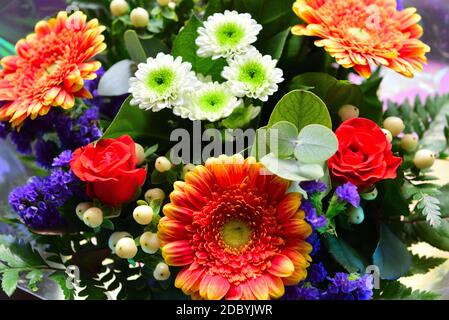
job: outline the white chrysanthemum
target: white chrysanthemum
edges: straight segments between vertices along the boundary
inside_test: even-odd
[[[173,109],[173,113],[184,118],[188,118],[193,121],[196,120],[206,120],[213,122],[227,117],[241,104],[241,100],[236,98],[231,92],[228,87],[217,82],[204,83],[199,90],[191,94],[184,106],[177,107]]]
[[[183,105],[186,96],[197,89],[200,83],[191,69],[192,67],[190,63],[182,61],[181,57],[174,58],[170,55],[160,53],[154,58],[148,58],[147,63],[140,63],[134,77],[129,80],[130,86],[129,91],[132,95],[131,105],[136,105],[145,110],[159,111],[165,108],[171,108]]]
[[[238,12],[226,10],[224,13],[219,13],[209,16],[203,27],[198,28],[199,35],[196,40],[196,43],[199,48],[197,52],[198,56],[203,57],[212,57],[212,59],[217,59],[221,57],[230,58],[237,54],[241,54],[247,50],[257,40],[257,36],[263,27],[257,23],[248,13],[240,14]]]
[[[279,89],[277,84],[283,81],[283,70],[276,68],[277,60],[273,60],[269,55],[262,56],[256,49],[251,49],[246,54],[237,56],[233,59],[229,61],[229,66],[225,67],[222,73],[222,77],[228,80],[227,84],[235,96],[240,97],[244,97],[245,96],[263,101],[267,101],[269,96],[275,93]]]

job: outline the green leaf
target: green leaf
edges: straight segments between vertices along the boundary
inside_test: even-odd
[[[300,164],[297,160],[293,159],[280,159],[276,157],[273,153],[271,153],[261,158],[260,161],[270,172],[288,180],[300,182],[305,181],[314,180],[318,180],[324,176],[324,172],[322,166],[315,164]]]
[[[27,267],[27,263],[22,260],[21,257],[12,252],[9,247],[7,247],[2,244],[0,244],[0,260],[7,264],[9,267],[14,268],[22,268]]]
[[[378,299],[387,300],[435,300],[440,296],[437,294],[432,292],[422,291],[414,291],[410,288],[402,284],[398,281],[388,281],[382,285],[380,293],[378,293]]]
[[[157,143],[161,143],[164,141],[169,141],[169,130],[167,130],[168,121],[175,118],[170,110],[163,110],[158,112],[146,111],[141,109],[137,106],[129,105],[132,98],[130,95],[125,101],[111,124],[106,130],[102,138],[117,138],[124,135],[129,135],[136,141],[144,144]]]
[[[298,130],[294,125],[287,121],[281,121],[276,123],[270,128],[268,133],[269,137],[269,145],[270,149],[277,157],[282,158],[287,158],[293,155],[295,149],[296,143],[298,136]]]
[[[37,291],[38,289],[37,284],[43,280],[43,275],[44,277],[43,271],[38,269],[33,269],[35,270],[30,271],[26,276],[27,279],[29,279],[28,286],[32,291]]]
[[[99,82],[98,89],[98,94],[102,96],[118,96],[123,95],[127,93],[129,88],[129,78],[133,76],[132,67],[134,63],[130,60],[123,60],[116,63],[108,69],[102,77]]]
[[[287,38],[290,34],[291,29],[290,27],[276,34],[268,39],[264,39],[255,45],[262,54],[269,55],[274,59],[279,60],[283,53]]]
[[[4,291],[7,296],[11,297],[14,292],[15,292],[19,278],[19,272],[14,269],[10,269],[5,271],[2,274],[2,290]]]
[[[338,141],[336,136],[333,131],[326,127],[321,125],[317,125],[308,125],[302,129],[297,138],[297,144],[294,151],[296,159],[304,163],[323,163],[335,154],[338,149]]]
[[[60,288],[63,293],[66,300],[72,300],[74,296],[74,294],[73,289],[67,287],[67,276],[64,272],[60,272],[58,271],[49,276],[49,278],[55,282]]]
[[[146,61],[147,57],[144,49],[143,48],[136,31],[132,30],[127,30],[124,34],[124,38],[125,46],[132,60],[137,63],[142,63]]]
[[[392,233],[386,225],[380,225],[380,237],[375,251],[373,254],[373,264],[379,267],[381,279],[394,280],[406,274],[411,265],[411,255],[405,244]]]
[[[416,255],[412,255],[412,262],[410,270],[409,268],[408,276],[416,274],[424,274],[430,271],[430,270],[439,266],[447,261],[447,259],[443,258],[432,257],[428,257]]]
[[[144,154],[145,158],[147,158],[157,152],[158,148],[159,148],[158,144],[156,144],[150,147],[151,148],[146,149]]]
[[[221,73],[227,62],[223,59],[213,60],[209,58],[202,58],[197,55],[197,47],[195,43],[198,34],[197,29],[203,24],[196,16],[192,16],[190,20],[184,28],[180,31],[173,44],[172,55],[176,57],[182,57],[183,61],[190,62],[194,71],[203,75],[210,75],[215,82],[221,80]]]
[[[101,223],[101,228],[107,229],[110,230],[114,230],[115,228],[114,223],[109,219],[104,219],[102,225]]]
[[[294,90],[285,95],[277,104],[273,111],[269,120],[268,127],[270,127],[276,123],[282,121],[288,121],[292,123],[297,127],[298,131],[302,130],[306,126],[312,124],[319,124],[332,129],[332,124],[330,116],[326,106],[322,100],[312,92],[301,90]]]
[[[152,57],[152,58],[156,57],[158,53],[170,53],[170,50],[165,43],[161,40],[155,37],[150,37],[152,38],[144,39],[140,39],[141,44],[143,48],[145,51],[147,57]]]
[[[331,254],[338,263],[346,269],[349,273],[359,272],[364,273],[366,264],[363,259],[361,255],[342,239],[336,237],[332,235],[324,235],[324,241]]]
[[[449,223],[447,220],[443,219],[438,227],[434,228],[429,225],[427,221],[421,221],[413,223],[413,228],[417,236],[423,241],[428,243],[433,246],[442,250],[449,251]]]
[[[245,106],[239,106],[232,112],[230,116],[223,120],[222,121],[223,126],[227,128],[232,129],[244,128],[248,126],[252,120],[256,118],[260,113],[262,107],[256,107],[251,105],[247,107]]]

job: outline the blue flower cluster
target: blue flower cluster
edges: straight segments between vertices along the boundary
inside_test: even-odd
[[[342,202],[346,202],[350,204],[354,207],[359,207],[360,205],[360,196],[357,190],[356,186],[348,182],[342,185],[337,187],[336,190],[335,194],[337,195],[338,200]]]
[[[315,193],[322,193],[326,191],[327,187],[325,183],[320,181],[306,181],[300,183],[300,187],[309,194],[311,195]]]
[[[316,208],[314,207],[312,203],[308,200],[303,199],[301,203],[301,208],[305,213],[305,219],[311,224],[313,228],[321,228],[326,226],[327,222],[326,217],[323,215],[318,215]]]

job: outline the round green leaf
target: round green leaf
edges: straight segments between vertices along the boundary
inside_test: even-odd
[[[276,155],[281,158],[286,158],[292,156],[294,152],[298,135],[298,131],[294,125],[286,121],[282,121],[275,124],[270,128],[269,133],[269,143],[270,151]]]
[[[306,126],[312,124],[319,124],[332,129],[332,122],[327,107],[321,99],[312,92],[301,90],[294,90],[285,95],[277,104],[273,111],[269,120],[268,127],[272,126],[276,123],[282,121],[288,121],[295,125],[298,130],[300,130]]]
[[[276,157],[272,152],[262,158],[260,161],[266,168],[270,172],[280,177],[288,180],[300,182],[304,181],[315,180],[322,178],[324,174],[323,168],[319,165],[313,164],[300,164],[297,160],[293,159],[280,159]]]
[[[338,140],[335,134],[328,128],[321,125],[308,125],[302,129],[297,138],[297,144],[294,153],[296,158],[303,163],[323,163],[335,154],[338,148]]]

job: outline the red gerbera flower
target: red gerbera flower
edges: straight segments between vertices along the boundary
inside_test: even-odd
[[[27,117],[34,119],[39,115],[46,115],[52,106],[59,106],[65,109],[73,108],[75,97],[91,98],[91,94],[84,87],[84,80],[91,80],[96,78],[95,71],[99,69],[101,65],[99,61],[87,61],[106,48],[102,33],[106,27],[100,26],[97,19],[86,21],[87,16],[80,12],[76,12],[68,17],[66,12],[60,12],[57,17],[46,21],[41,21],[36,24],[34,33],[19,41],[16,45],[17,55],[5,57],[0,61],[3,69],[0,73],[0,101],[9,101],[6,105],[0,108],[0,121],[10,121],[14,127],[20,126]]]
[[[205,166],[198,166],[186,175],[185,182],[176,182],[168,204],[163,209],[165,217],[160,220],[158,235],[163,245],[162,252],[166,263],[173,266],[185,266],[176,277],[175,286],[193,297],[201,297],[205,299],[259,299],[280,298],[284,293],[284,285],[295,285],[306,277],[312,246],[304,240],[312,233],[311,227],[304,219],[304,212],[300,210],[301,196],[297,193],[286,193],[290,183],[276,176],[263,174],[263,166],[251,158],[245,160],[240,156],[227,157],[221,156],[207,161]]]
[[[419,40],[423,33],[423,29],[418,23],[421,18],[416,12],[416,8],[409,8],[401,11],[397,11],[397,4],[395,0],[298,0],[293,4],[293,9],[297,16],[307,24],[300,24],[292,28],[292,32],[297,35],[314,36],[322,39],[315,41],[316,46],[323,47],[331,56],[335,58],[337,63],[346,68],[353,67],[362,76],[369,77],[371,73],[370,64],[377,65],[384,65],[408,77],[412,77],[415,71],[422,71],[422,64],[427,61],[425,54],[430,51],[430,47]]]

